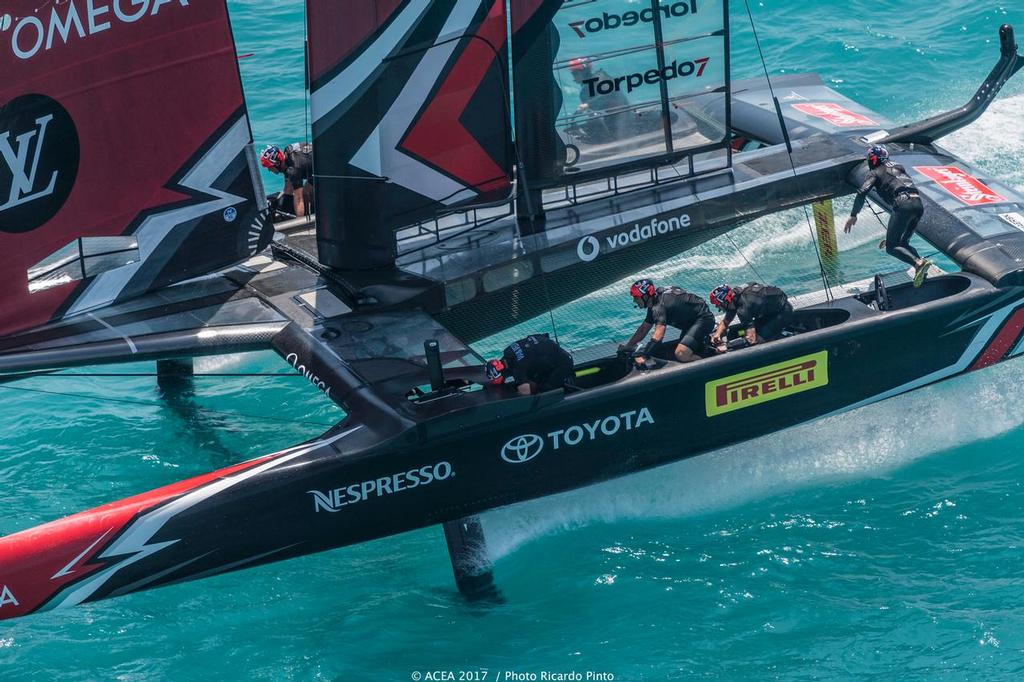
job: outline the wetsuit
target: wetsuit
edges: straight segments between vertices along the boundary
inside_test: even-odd
[[[519,384],[529,381],[536,384],[538,393],[563,387],[573,374],[573,361],[571,355],[545,334],[528,336],[509,345],[503,352],[503,361],[512,373],[512,382]]]
[[[758,335],[766,341],[771,341],[780,338],[783,330],[792,318],[793,309],[786,294],[777,287],[750,282],[745,288],[735,290],[734,305],[727,309],[725,315],[726,324],[731,323],[734,318],[738,317],[741,323],[746,326],[753,325]]]
[[[294,192],[302,191],[306,208],[306,215],[314,213],[313,170],[313,160],[312,145],[305,143],[296,143],[287,146],[284,151],[285,155],[285,168],[283,172]]]
[[[304,143],[295,143],[287,146],[284,151],[285,155],[285,167],[284,174],[294,189],[304,188],[306,182],[312,182],[313,176],[313,169],[312,146]]]
[[[867,177],[857,193],[851,215],[855,217],[863,207],[867,196],[872,189],[876,189],[883,200],[892,207],[886,235],[886,252],[915,267],[922,257],[909,243],[923,214],[924,210],[917,188],[902,165],[888,161],[868,171]]]
[[[682,331],[677,343],[685,346],[695,353],[700,354],[704,352],[706,340],[715,327],[715,319],[703,298],[690,293],[678,287],[657,288],[654,303],[648,310],[645,322],[648,324],[672,326]]]

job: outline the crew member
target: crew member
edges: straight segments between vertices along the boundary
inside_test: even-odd
[[[749,283],[744,287],[735,289],[727,285],[721,285],[712,291],[709,298],[712,304],[726,313],[711,337],[711,343],[716,346],[720,344],[732,321],[738,316],[740,323],[744,325],[746,341],[751,345],[775,340],[781,337],[783,330],[792,318],[793,309],[786,294],[778,287],[756,283]]]
[[[874,145],[868,151],[868,173],[856,196],[851,215],[844,228],[847,234],[851,231],[870,191],[874,188],[892,208],[886,234],[885,246],[886,252],[915,268],[914,286],[921,286],[932,262],[923,258],[909,242],[924,212],[918,190],[903,166],[890,160],[889,152],[884,146]]]
[[[283,195],[292,197],[295,215],[301,217],[313,212],[313,160],[312,145],[305,143],[295,143],[282,149],[276,145],[267,146],[260,155],[261,165],[273,173],[285,175]]]
[[[486,367],[486,376],[491,385],[514,385],[520,395],[528,395],[563,388],[573,375],[573,361],[571,355],[545,334],[534,334],[519,340],[506,347],[501,358],[489,361]]]
[[[642,364],[654,347],[664,339],[667,326],[675,327],[682,332],[674,349],[674,357],[678,362],[689,363],[700,359],[700,353],[704,352],[706,339],[714,327],[714,317],[703,299],[678,287],[657,288],[650,279],[640,279],[631,286],[630,293],[637,308],[646,309],[646,318],[629,340],[619,347],[620,351],[632,352],[654,327],[654,332],[650,340],[636,358],[638,364]]]
[[[594,68],[590,58],[575,58],[570,61],[569,69],[575,82],[580,85],[580,102],[577,113],[591,113],[594,118],[585,122],[582,126],[594,143],[604,143],[624,138],[628,132],[624,129],[630,114],[626,111],[629,106],[628,98],[617,88],[606,94],[597,93],[597,83],[614,80],[605,71]]]

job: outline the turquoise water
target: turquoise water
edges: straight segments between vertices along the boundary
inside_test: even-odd
[[[1010,363],[874,406],[631,478],[486,514],[484,520],[506,605],[468,606],[454,594],[442,533],[435,529],[0,625],[0,679],[276,679],[407,680],[415,672],[472,670],[540,672],[612,673],[619,680],[798,678],[1018,679],[1024,669],[1024,492],[1024,413],[1024,363]],[[196,396],[178,412],[161,404],[152,378],[40,378],[0,389],[0,533],[7,533],[276,449],[317,434],[339,416],[301,377],[198,379]],[[897,120],[906,121],[963,103],[996,60],[998,24],[1024,22],[1020,3],[834,2],[762,2],[753,7],[772,73],[818,70],[836,89]],[[303,138],[302,7],[292,0],[231,0],[239,51],[255,55],[241,62],[257,145]],[[740,228],[734,242],[715,243],[652,270],[658,279],[693,287],[752,276],[746,263],[795,292],[815,290],[817,272],[802,211]],[[945,145],[1018,187],[1024,187],[1024,80],[1012,85],[983,119]],[[614,287],[557,312],[558,325],[573,346],[624,336],[637,321]],[[866,218],[841,243],[844,274],[854,280],[892,264],[874,248],[882,228]],[[286,372],[290,369],[269,353],[199,361],[199,372]],[[739,28],[733,48],[737,76],[755,75],[760,67],[746,31]],[[149,372],[153,366],[138,363],[123,371]]]

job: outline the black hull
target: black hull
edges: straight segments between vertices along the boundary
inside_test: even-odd
[[[591,364],[605,374],[623,374],[622,379],[572,392],[492,400],[488,392],[463,393],[398,407],[403,418],[375,425],[369,406],[316,441],[225,470],[0,539],[4,587],[19,603],[0,606],[0,618],[71,605],[369,540],[464,517],[481,511],[576,488],[677,461],[915,389],[1014,356],[1024,328],[1024,288],[1001,290],[967,274],[932,279],[922,290],[891,289],[893,304],[917,304],[881,314],[853,297],[799,311],[807,324],[843,323],[685,366],[671,363],[650,373],[631,372],[610,358]]]

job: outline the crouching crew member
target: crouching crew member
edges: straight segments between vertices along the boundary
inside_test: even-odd
[[[674,358],[681,363],[689,363],[700,359],[700,354],[705,350],[705,340],[714,328],[714,317],[701,297],[690,293],[679,287],[657,288],[650,279],[640,279],[631,286],[630,293],[636,306],[647,311],[645,320],[626,344],[620,345],[620,350],[632,352],[654,326],[654,333],[637,358],[638,364],[643,362],[657,344],[664,339],[668,325],[683,331],[674,349]]]
[[[486,376],[491,385],[514,385],[520,394],[527,395],[563,388],[573,375],[573,361],[571,355],[545,334],[528,335],[505,348],[501,358],[489,361],[486,367]]]
[[[720,344],[734,318],[738,316],[740,323],[744,325],[747,342],[752,345],[778,339],[786,326],[791,321],[793,310],[786,294],[778,287],[756,283],[750,283],[743,287],[735,289],[727,285],[722,285],[713,290],[710,295],[710,302],[724,312],[725,316],[715,330],[710,341],[716,345]]]
[[[261,153],[260,158],[262,166],[275,174],[284,174],[285,180],[282,195],[292,197],[295,216],[302,217],[314,212],[313,165],[313,152],[312,145],[305,143],[294,143],[282,149],[276,145],[267,146]]]

